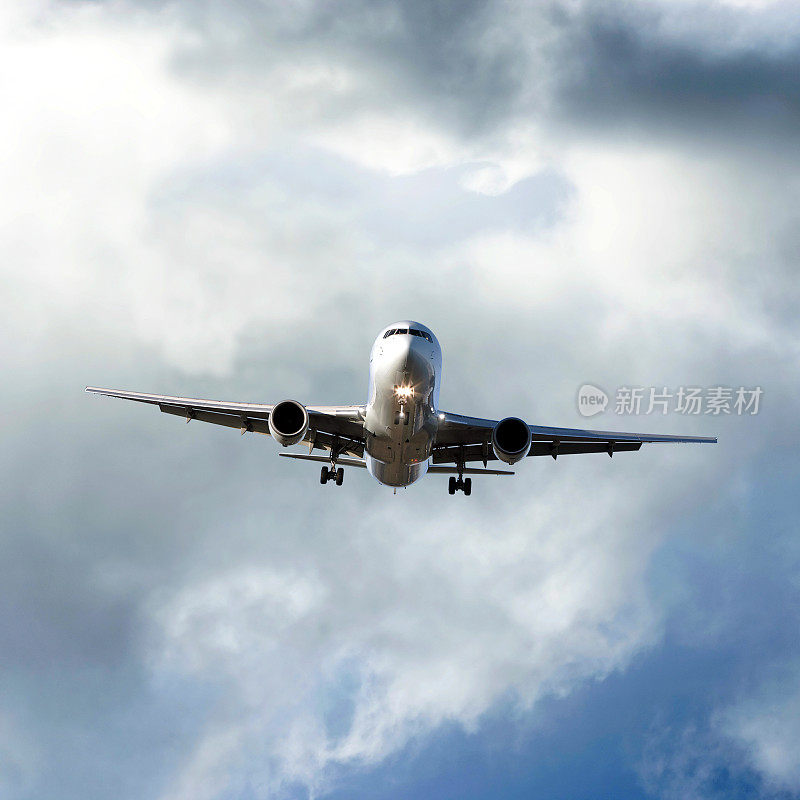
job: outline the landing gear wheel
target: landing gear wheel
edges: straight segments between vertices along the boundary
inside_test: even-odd
[[[337,486],[341,486],[343,482],[344,474],[344,469],[340,466],[335,473],[335,482]]]
[[[448,490],[449,494],[454,495],[457,487],[456,478],[451,476],[449,479]]]
[[[324,485],[327,483],[329,476],[328,472],[328,468],[323,466],[321,472],[320,479],[320,483]]]
[[[466,478],[463,482],[463,489],[465,496],[469,496],[471,494],[472,484],[472,478]]]

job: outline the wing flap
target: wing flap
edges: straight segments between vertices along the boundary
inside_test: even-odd
[[[252,431],[264,434],[270,434],[268,421],[262,418],[252,417],[244,413],[238,414],[223,413],[219,411],[209,411],[205,409],[175,406],[166,404],[159,404],[159,408],[162,412],[182,417],[188,421],[195,419],[199,421],[220,425],[247,431]]]
[[[533,442],[527,456],[557,456],[562,455],[635,451],[640,450],[642,442],[584,442],[578,443],[572,442],[555,444],[554,442]],[[461,445],[435,448],[432,457],[433,464],[459,463],[462,457],[465,463],[483,461],[497,461],[491,446],[478,445]]]
[[[555,456],[575,454],[600,453],[612,453],[628,451],[638,451],[641,447],[643,442],[623,442],[561,443],[555,444],[551,442],[533,442],[527,457],[540,456]]]

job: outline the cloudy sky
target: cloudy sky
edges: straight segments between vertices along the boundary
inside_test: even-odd
[[[332,2],[247,0],[29,1],[0,6],[0,343],[3,422],[0,435],[0,795],[5,798],[202,800],[280,798],[791,798],[800,796],[800,543],[797,521],[800,205],[800,8],[795,1]],[[274,442],[83,394],[85,384],[253,402],[363,403],[369,347],[379,328],[398,318],[418,318],[436,331],[444,350],[443,407],[492,418],[515,413],[536,424],[586,425],[574,401],[579,386],[762,386],[759,415],[596,416],[597,426],[720,436],[718,447],[646,447],[637,454],[530,460],[513,480],[477,481],[472,498],[451,498],[435,476],[397,494],[352,471],[341,489],[320,488],[316,469],[278,459]]]

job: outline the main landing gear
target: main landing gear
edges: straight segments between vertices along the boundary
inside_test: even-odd
[[[337,460],[345,452],[347,445],[347,440],[341,442],[338,436],[334,436],[330,448],[329,459],[330,457],[330,467],[323,466],[321,470],[320,483],[324,485],[330,480],[335,482],[336,486],[342,486],[344,475],[344,471],[343,467],[337,467]]]
[[[448,491],[450,495],[454,495],[457,490],[462,490],[466,496],[471,495],[472,483],[471,477],[464,479],[461,475],[457,479],[451,476],[449,479]]]
[[[330,480],[333,480],[337,486],[342,486],[344,475],[344,469],[341,467],[336,468],[335,465],[330,468],[323,466],[321,472],[320,479],[320,483],[324,485]]]

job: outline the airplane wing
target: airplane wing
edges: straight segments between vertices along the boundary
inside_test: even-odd
[[[195,398],[176,397],[91,387],[86,387],[86,392],[129,400],[157,406],[162,412],[182,417],[187,421],[196,420],[239,429],[241,433],[256,432],[269,435],[269,417],[274,405],[219,401]],[[346,453],[359,458],[363,456],[364,437],[363,420],[364,406],[305,406],[309,416],[309,428],[304,440],[309,443],[309,448],[328,449],[335,447],[341,453]]]
[[[717,443],[716,437],[706,437],[590,430],[529,425],[532,441],[528,456],[550,456],[555,459],[559,455],[590,453],[606,453],[611,456],[616,452],[639,450],[643,443]],[[444,412],[440,418],[438,431],[434,446],[432,464],[481,461],[485,464],[491,460],[496,460],[491,444],[491,436],[497,421]]]

